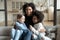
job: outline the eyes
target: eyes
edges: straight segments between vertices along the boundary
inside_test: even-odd
[[[28,10],[32,10],[30,9],[25,9]]]
[[[27,11],[32,11],[32,8],[31,7],[27,7],[26,10]]]
[[[37,18],[33,17],[33,20],[37,20]]]
[[[33,16],[32,22],[33,21],[37,21],[38,20],[36,16]]]

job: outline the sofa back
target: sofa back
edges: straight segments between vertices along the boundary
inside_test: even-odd
[[[0,27],[0,36],[10,36],[11,28],[13,27]]]

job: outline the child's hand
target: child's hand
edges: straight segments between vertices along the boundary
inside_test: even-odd
[[[38,30],[41,32],[45,32],[45,30],[43,29]]]
[[[32,29],[32,25],[30,25],[30,29]]]
[[[35,40],[37,37],[37,35],[33,34],[32,35],[32,36]]]

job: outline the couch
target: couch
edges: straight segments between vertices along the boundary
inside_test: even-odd
[[[1,27],[0,25],[0,40],[10,40],[10,36],[11,28],[13,27]]]
[[[10,40],[10,36],[11,30],[12,27],[4,27],[0,26],[0,40]],[[54,38],[54,34],[53,36],[52,33],[50,33],[53,29],[55,32],[55,26],[45,26],[46,30],[47,30],[48,34],[47,36],[51,38]]]
[[[53,40],[56,40],[57,28],[57,26],[45,26],[47,34],[46,32],[46,36],[47,36]]]

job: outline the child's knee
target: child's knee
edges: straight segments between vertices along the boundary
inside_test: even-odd
[[[23,33],[23,30],[20,30],[21,33]]]
[[[14,31],[14,34],[16,30],[13,28],[12,27],[11,32],[12,34]]]
[[[16,29],[12,28],[11,31],[12,29],[12,31]]]
[[[33,39],[37,39],[38,37],[35,35],[33,35]]]
[[[18,33],[23,33],[23,31],[21,30],[17,30]]]

